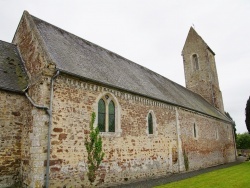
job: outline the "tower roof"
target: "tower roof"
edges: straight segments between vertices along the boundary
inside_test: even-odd
[[[185,43],[183,48],[182,51],[182,53],[184,49],[187,48],[188,48],[188,44],[191,43],[193,44],[199,41],[203,43],[210,52],[214,55],[216,54],[212,51],[212,50],[203,39],[196,31],[193,27],[190,27]]]

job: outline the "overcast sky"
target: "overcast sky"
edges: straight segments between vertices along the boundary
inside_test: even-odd
[[[198,33],[216,54],[217,71],[224,102],[225,111],[229,112],[236,123],[237,133],[242,133],[246,131],[245,120],[245,109],[247,100],[250,95],[250,0],[212,0],[208,1],[196,0],[100,0],[81,0],[77,1],[71,0],[0,0],[0,40],[11,42],[21,17],[24,10],[26,10],[31,14],[52,24],[103,47],[152,70],[164,76],[181,85],[185,86],[183,66],[181,52],[190,27],[193,26]]]

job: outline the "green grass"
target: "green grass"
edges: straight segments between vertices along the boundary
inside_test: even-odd
[[[187,187],[194,188],[233,188],[250,187],[250,162],[244,162],[244,163],[231,167],[223,169],[218,170],[200,175],[191,178],[176,182],[169,183],[164,185],[158,186],[155,188],[189,188]]]

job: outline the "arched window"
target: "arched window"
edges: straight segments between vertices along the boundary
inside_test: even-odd
[[[148,115],[148,134],[153,134],[153,120],[152,115],[150,112]]]
[[[199,70],[199,65],[198,58],[197,54],[193,54],[192,56],[193,70]]]
[[[95,125],[98,127],[100,132],[104,135],[113,135],[117,136],[120,135],[121,131],[122,131],[120,125],[120,109],[119,104],[117,100],[112,94],[106,93],[102,95],[97,99],[96,107],[97,115],[97,120]],[[110,133],[118,133],[116,134],[108,134]]]
[[[103,99],[100,99],[98,103],[98,127],[100,132],[105,132],[105,128],[106,114],[106,110],[105,103]]]
[[[109,124],[109,132],[115,132],[115,106],[113,101],[111,100],[109,103],[109,108],[108,106],[109,112],[109,120],[108,118]]]

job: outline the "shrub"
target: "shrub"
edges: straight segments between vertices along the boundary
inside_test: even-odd
[[[94,128],[93,123],[94,125],[95,118],[96,116],[94,112],[93,112],[91,116],[90,129],[90,131],[89,136],[86,137],[85,142],[85,146],[87,151],[88,157],[88,162],[87,160],[88,168],[88,173],[87,173],[89,181],[91,182],[91,186],[92,185],[96,178],[96,172],[98,169],[104,157],[104,153],[102,150],[102,139],[100,135],[99,136],[99,131],[98,127]]]

